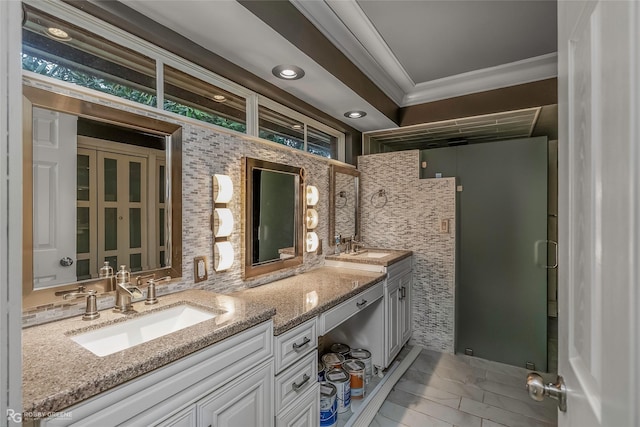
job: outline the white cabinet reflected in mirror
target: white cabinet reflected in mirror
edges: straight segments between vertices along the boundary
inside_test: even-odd
[[[110,290],[106,281],[98,281],[100,268],[106,260],[114,270],[125,264],[133,273],[155,271],[162,275],[181,276],[181,130],[179,126],[25,86],[24,153],[25,160],[24,185],[24,223],[25,259],[23,271],[23,307],[59,300],[56,291],[81,285],[103,292]]]
[[[355,236],[359,237],[359,183],[360,173],[357,169],[353,168],[332,165],[330,176],[330,219],[329,224],[330,240],[331,246],[335,246],[335,241],[334,236],[338,234],[343,238],[349,238]]]

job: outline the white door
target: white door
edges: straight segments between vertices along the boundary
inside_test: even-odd
[[[76,268],[75,264],[76,252],[76,159],[77,117],[70,115],[33,107],[33,264],[34,288],[41,288],[76,281]]]
[[[567,411],[559,413],[558,426],[593,427],[623,427],[640,425],[639,407],[640,357],[639,273],[640,217],[640,3],[632,1],[562,1],[558,1],[559,44],[559,313],[559,374],[564,377],[567,389]]]

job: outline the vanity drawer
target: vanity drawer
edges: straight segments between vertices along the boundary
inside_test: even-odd
[[[275,410],[276,414],[293,402],[300,396],[301,396],[309,389],[317,384],[317,352],[313,351],[298,362],[279,374],[275,378]]]
[[[354,315],[365,309],[383,296],[383,281],[379,283],[344,302],[322,313],[319,318],[319,333],[323,335]]]
[[[313,349],[317,347],[317,336],[316,317],[290,330],[283,334],[274,337],[275,345],[275,357],[276,375],[283,370]]]
[[[412,270],[412,257],[409,257],[390,265],[386,268],[387,272],[387,277],[389,278],[393,277],[398,276],[404,273]]]

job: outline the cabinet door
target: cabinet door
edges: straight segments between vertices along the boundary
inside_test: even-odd
[[[155,425],[155,427],[196,427],[196,408],[194,404],[177,413],[165,420]]]
[[[320,422],[319,411],[320,413],[319,403],[320,399],[319,384],[317,384],[286,410],[278,414],[276,418],[276,427],[318,427]]]
[[[412,272],[408,272],[400,278],[400,310],[399,308],[400,322],[401,346],[405,344],[410,339],[412,332],[412,301],[411,297],[412,291]]]
[[[273,365],[273,359],[261,365],[229,383],[216,391],[209,396],[202,399],[196,404],[197,409],[198,425],[204,427],[231,427],[246,426],[265,427],[272,426],[274,420],[272,395],[274,370]]]
[[[389,365],[395,356],[399,353],[401,346],[400,323],[399,310],[400,302],[400,295],[399,280],[395,279],[388,283],[386,294],[386,310],[385,347],[385,366]]]

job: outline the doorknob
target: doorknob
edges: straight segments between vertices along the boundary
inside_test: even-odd
[[[546,395],[554,399],[558,400],[558,407],[561,412],[566,412],[567,408],[567,403],[566,388],[562,376],[558,376],[555,384],[551,383],[545,385],[541,376],[536,373],[529,373],[527,377],[526,387],[530,397],[536,401],[542,401]]]
[[[66,267],[71,266],[73,263],[73,259],[69,257],[62,257],[64,258],[60,259],[60,265]]]

